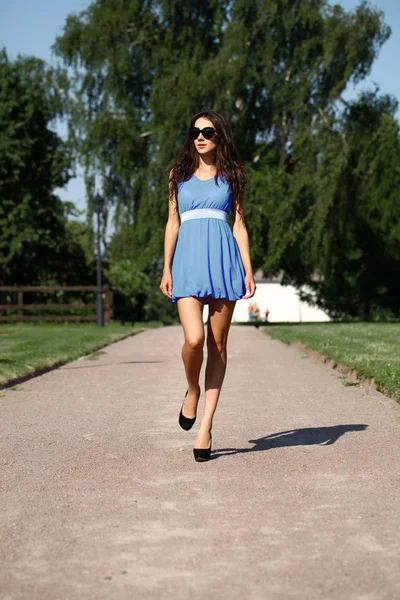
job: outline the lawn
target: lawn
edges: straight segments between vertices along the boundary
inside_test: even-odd
[[[30,323],[4,324],[0,325],[0,388],[5,386],[11,382],[26,378],[30,375],[37,374],[57,365],[64,364],[93,352],[115,341],[137,333],[145,327],[160,325],[155,323],[128,325],[122,325],[118,323],[112,323],[100,328],[91,323],[64,323],[56,324],[48,323]]]
[[[264,331],[271,337],[287,343],[299,342],[317,352],[335,363],[356,371],[360,379],[374,379],[378,390],[400,400],[400,323],[314,323],[310,324],[268,326]]]

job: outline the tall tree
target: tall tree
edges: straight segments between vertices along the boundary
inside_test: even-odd
[[[333,314],[359,316],[369,321],[374,313],[379,315],[382,309],[390,310],[392,315],[400,316],[400,145],[399,126],[394,116],[397,109],[397,102],[387,96],[380,96],[376,92],[363,94],[360,99],[347,105],[342,126],[343,135],[347,145],[347,159],[335,181],[333,201],[326,216],[324,229],[315,247],[314,265],[321,276],[311,283],[316,291],[318,303]]]
[[[339,5],[332,6],[325,0],[191,0],[179,1],[97,0],[78,15],[68,18],[63,35],[56,40],[56,52],[74,72],[71,90],[75,102],[69,106],[71,129],[85,164],[88,180],[95,174],[101,178],[104,194],[116,208],[116,243],[111,246],[111,258],[123,255],[151,277],[158,277],[162,262],[163,231],[167,212],[165,185],[168,169],[184,137],[189,117],[199,110],[209,108],[222,112],[232,124],[241,157],[250,171],[252,184],[246,199],[246,217],[251,236],[254,266],[274,270],[284,267],[288,274],[301,273],[303,278],[312,276],[314,265],[299,258],[306,253],[312,256],[315,240],[309,232],[322,232],[334,197],[334,182],[346,160],[346,143],[337,126],[340,121],[339,98],[349,82],[358,82],[368,73],[375,57],[390,32],[383,22],[383,14],[363,1],[354,12],[346,12]]]
[[[68,207],[54,194],[54,189],[65,185],[71,175],[71,154],[68,144],[62,141],[52,128],[55,118],[61,114],[62,108],[54,80],[60,74],[47,67],[43,61],[32,57],[24,57],[10,62],[4,49],[0,52],[0,278],[4,284],[33,284],[51,280],[62,282],[63,278],[77,272],[76,267],[68,272],[65,268],[65,260],[80,259],[84,253],[76,243],[72,254],[66,248],[72,249],[71,235],[66,233]]]

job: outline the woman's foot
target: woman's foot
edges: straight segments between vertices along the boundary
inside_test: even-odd
[[[195,419],[197,414],[197,408],[200,396],[200,386],[198,386],[197,392],[192,392],[188,390],[182,408],[182,412],[183,416],[189,419]]]
[[[184,430],[189,431],[193,426],[196,420],[197,406],[199,400],[200,392],[200,387],[199,385],[197,394],[189,394],[189,390],[187,390],[184,401],[181,408],[179,415],[179,424]],[[194,411],[194,416],[190,417],[183,413],[184,408],[192,415]],[[196,399],[194,404],[190,402],[193,398],[193,395]],[[188,399],[189,399],[189,411],[186,406]]]
[[[205,449],[209,448],[211,439],[211,427],[208,425],[203,425],[203,423],[202,423],[198,432],[195,443],[194,448],[199,449]]]
[[[195,446],[193,450],[194,457],[197,462],[202,462],[209,461],[211,453],[212,437],[211,430],[209,426],[201,426],[197,436]]]

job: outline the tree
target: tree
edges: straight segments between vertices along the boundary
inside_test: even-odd
[[[345,12],[339,5],[332,6],[325,0],[200,0],[140,2],[136,0],[97,0],[78,15],[68,18],[63,35],[57,39],[55,49],[64,64],[75,71],[70,90],[75,102],[66,101],[75,142],[85,164],[88,180],[95,175],[100,176],[104,193],[116,210],[116,240],[111,246],[110,262],[127,259],[135,262],[135,270],[157,280],[162,266],[163,234],[167,213],[166,182],[168,169],[184,137],[189,117],[199,110],[209,108],[222,112],[232,124],[241,157],[248,167],[252,184],[246,199],[246,219],[250,231],[254,266],[272,271],[284,268],[290,280],[312,281],[316,267],[315,256],[335,194],[337,180],[347,159],[346,141],[340,128],[341,118],[338,102],[348,83],[361,81],[369,71],[376,55],[391,31],[383,23],[383,14],[363,1],[353,13]]]
[[[380,314],[380,309],[384,309],[394,316],[400,316],[400,147],[399,126],[394,116],[398,103],[388,96],[380,96],[375,92],[363,94],[358,101],[348,104],[342,126],[348,149],[347,158],[336,181],[334,199],[326,216],[325,225],[317,250],[314,263],[322,276],[311,284],[317,293],[318,304],[336,315],[360,316],[369,321],[373,314]]]
[[[3,284],[36,284],[50,280],[60,283],[69,275],[76,272],[76,266],[67,271],[65,261],[71,260],[72,256],[65,253],[72,237],[67,231],[67,207],[54,193],[54,189],[65,185],[71,175],[71,154],[68,144],[60,139],[50,126],[62,110],[54,80],[58,76],[57,72],[47,67],[43,61],[32,57],[19,58],[15,61],[10,61],[4,48],[0,53],[0,273]]]

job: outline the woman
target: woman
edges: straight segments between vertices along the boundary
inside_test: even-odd
[[[208,354],[205,377],[205,409],[193,451],[196,462],[210,460],[212,424],[226,370],[227,358],[227,338],[236,301],[241,298],[252,298],[256,289],[251,263],[248,237],[243,214],[243,198],[246,181],[245,169],[237,162],[230,127],[222,116],[212,111],[197,113],[192,119],[187,138],[170,173],[169,182],[169,214],[165,232],[164,253],[164,269],[160,287],[164,295],[177,304],[185,341],[181,352],[188,384],[188,388],[179,416],[179,423],[183,429],[190,430],[195,421],[200,394],[199,377],[203,360],[204,330],[202,315],[204,304],[209,304],[209,315],[207,327],[207,346]],[[233,220],[232,231],[226,220],[231,208]]]

